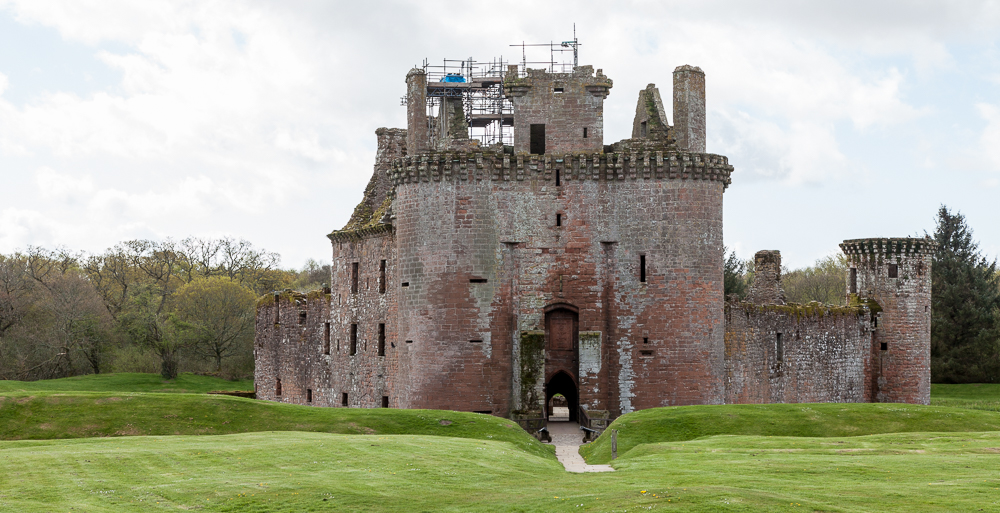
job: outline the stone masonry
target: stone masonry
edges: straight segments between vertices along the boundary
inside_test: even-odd
[[[723,299],[723,248],[722,203],[733,169],[724,156],[705,153],[704,72],[685,65],[674,71],[672,127],[653,83],[639,93],[632,138],[605,146],[603,139],[603,105],[613,81],[587,65],[566,74],[511,67],[503,78],[503,91],[514,105],[513,147],[488,146],[462,138],[455,104],[430,116],[425,109],[427,77],[419,67],[406,75],[408,129],[378,129],[379,146],[373,177],[348,225],[328,235],[333,247],[330,290],[303,295],[284,293],[263,297],[258,308],[255,375],[259,398],[322,406],[454,409],[520,418],[545,417],[555,393],[566,396],[574,420],[582,409],[612,417],[640,409],[676,405],[736,403],[897,401],[927,403],[929,386],[929,241],[922,239],[862,239],[841,245],[853,265],[847,280],[850,306],[786,304],[780,286],[780,252],[757,253],[757,277],[746,302]]]

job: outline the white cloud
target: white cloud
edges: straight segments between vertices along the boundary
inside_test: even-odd
[[[982,153],[995,169],[1000,169],[1000,109],[996,105],[985,103],[977,103],[976,108],[981,117],[986,120],[987,124],[980,137],[980,149]]]

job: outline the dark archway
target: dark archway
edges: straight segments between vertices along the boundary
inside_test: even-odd
[[[557,394],[561,394],[566,398],[570,414],[569,418],[571,422],[578,422],[579,398],[576,384],[574,378],[564,371],[558,371],[546,384],[545,390],[546,396],[546,419],[551,415],[552,397]]]

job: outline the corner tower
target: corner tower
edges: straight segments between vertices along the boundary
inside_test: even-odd
[[[931,262],[936,243],[927,238],[869,238],[844,241],[840,246],[849,261],[847,292],[852,301],[864,301],[869,303],[875,322],[875,331],[872,339],[871,400],[875,402],[890,402],[930,404],[930,372]]]

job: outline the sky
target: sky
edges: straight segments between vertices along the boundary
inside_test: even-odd
[[[735,169],[724,197],[724,242],[743,259],[762,249],[780,249],[786,266],[796,269],[838,252],[837,243],[851,238],[917,236],[933,231],[941,204],[964,214],[982,250],[992,259],[1000,253],[1000,1],[683,1],[461,2],[182,0],[0,0],[0,254],[36,246],[100,252],[123,240],[232,236],[279,254],[286,269],[330,258],[329,232],[345,225],[373,171],[377,127],[405,127],[405,73],[425,59],[521,60],[514,43],[571,40],[575,23],[581,62],[602,69],[615,83],[604,105],[605,144],[629,137],[638,91],[653,82],[668,99],[675,66],[693,64],[706,71],[708,152],[726,155]]]

